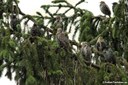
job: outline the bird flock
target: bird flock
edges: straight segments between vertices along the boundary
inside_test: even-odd
[[[97,41],[94,47],[99,53],[94,55],[99,57],[96,58],[100,57],[102,58],[101,60],[103,59],[104,62],[113,63],[111,64],[116,64],[116,60],[114,55],[113,52],[113,51],[110,46],[107,46],[106,42],[102,36],[98,37]],[[71,49],[71,45],[68,37],[65,31],[63,30],[62,26],[61,22],[62,24],[62,17],[58,16],[57,15],[55,22],[55,23],[59,25],[55,26],[57,27],[56,37],[56,41],[57,41],[60,47],[67,51],[69,49]],[[83,57],[84,60],[89,62],[92,63],[92,57],[93,57],[92,55],[93,53],[91,45],[90,46],[89,42],[84,41],[86,42],[81,42],[80,52]],[[107,4],[103,1],[101,1],[100,4],[100,9],[103,14],[105,14],[105,17],[107,14],[110,18],[111,16],[111,12]]]

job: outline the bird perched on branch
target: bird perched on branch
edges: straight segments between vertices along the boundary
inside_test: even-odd
[[[41,36],[43,33],[44,32],[40,29],[38,25],[34,23],[31,30],[31,35],[34,36]]]
[[[109,48],[103,52],[104,57],[106,62],[113,63],[111,64],[116,64],[116,59],[114,55],[113,50],[110,48]]]
[[[104,38],[100,36],[97,40],[96,45],[97,50],[101,52],[103,52],[104,48],[105,50],[106,48],[107,47],[104,39],[102,39]]]
[[[92,56],[92,51],[90,46],[89,43],[85,42],[82,42],[81,51],[82,55],[83,55],[85,60],[91,62]]]
[[[55,19],[54,26],[55,24],[55,28],[59,29],[57,28],[63,28],[62,17],[58,15]]]
[[[111,12],[107,4],[103,1],[101,1],[100,4],[100,9],[102,13],[109,16],[110,17],[111,16]]]
[[[18,16],[14,14],[12,16],[11,14],[11,19],[10,24],[13,31],[18,31],[17,25],[20,24],[20,20],[16,17]]]
[[[68,37],[65,32],[63,32],[62,28],[58,28],[57,30],[56,37],[57,41],[60,46],[61,47],[65,49],[66,51],[70,49],[71,47],[70,41],[69,41]]]
[[[44,33],[43,29],[42,31],[41,28],[35,23],[34,23],[30,31],[31,36],[30,39],[31,43],[33,43],[36,38],[37,37],[41,37]]]

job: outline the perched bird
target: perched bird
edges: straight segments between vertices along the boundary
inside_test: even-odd
[[[62,22],[62,17],[61,16],[57,16],[56,19],[57,22]]]
[[[100,36],[97,41],[96,43],[96,47],[98,51],[103,52],[103,50],[107,48],[107,46],[104,39],[102,39],[104,38]]]
[[[71,48],[70,42],[68,38],[68,37],[65,32],[63,32],[62,28],[58,28],[57,30],[56,37],[57,41],[60,46],[61,47],[65,49],[66,51],[68,48],[68,51],[70,47]]]
[[[42,31],[41,29],[38,25],[34,23],[30,31],[31,37],[30,36],[30,41],[32,44],[35,40],[37,36],[39,37],[43,35],[44,33],[43,29]]]
[[[59,29],[57,28],[63,28],[62,17],[61,16],[57,16],[55,19],[54,26],[55,24],[55,28]]]
[[[11,19],[10,24],[13,31],[18,31],[17,25],[21,23],[20,22],[16,15],[13,14],[11,17]]]
[[[103,1],[101,1],[100,4],[100,9],[102,13],[109,16],[110,17],[111,16],[111,12],[107,4]]]
[[[39,28],[37,24],[33,24],[31,31],[31,35],[34,36],[41,36],[42,33],[43,35],[43,31]]]
[[[110,48],[109,48],[103,52],[104,57],[106,62],[113,63],[111,64],[116,64],[116,59],[114,55],[113,50]]]
[[[92,56],[92,51],[90,45],[86,42],[82,42],[81,51],[82,55],[83,55],[85,60],[91,62]]]

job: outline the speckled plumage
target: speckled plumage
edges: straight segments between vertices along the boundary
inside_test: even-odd
[[[100,9],[102,13],[109,16],[110,17],[111,16],[111,12],[107,4],[103,1],[101,1],[100,4]]]
[[[91,62],[92,57],[92,53],[91,48],[87,42],[82,42],[81,51],[82,54],[85,60]]]
[[[108,49],[104,51],[103,56],[104,54],[105,61],[113,64],[116,64],[116,59],[113,53],[113,50],[110,48],[108,48]]]
[[[66,32],[63,32],[62,28],[58,28],[57,30],[56,37],[58,44],[59,42],[60,47],[64,47],[62,48],[67,49],[71,47],[70,44],[68,37],[65,33]]]
[[[100,37],[97,39],[96,46],[97,50],[100,51],[104,51],[102,50],[106,49],[106,47],[107,47],[104,39],[102,38],[104,37]]]

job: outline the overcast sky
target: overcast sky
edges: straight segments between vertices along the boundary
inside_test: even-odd
[[[42,11],[40,7],[42,4],[47,4],[51,3],[52,0],[21,0],[19,5],[22,11],[28,14],[36,14],[36,11]],[[102,14],[100,11],[99,6],[99,2],[102,0],[86,0],[88,3],[81,4],[80,7],[86,9],[87,9],[93,12],[95,16],[96,15]],[[104,0],[109,6],[111,10],[112,4],[113,2],[117,2],[119,0]],[[80,0],[69,0],[67,1],[73,4],[73,5]]]
[[[43,11],[40,7],[41,5],[46,4],[50,4],[52,0],[20,0],[19,6],[23,12],[27,14],[34,15],[36,14],[36,11],[41,11],[39,12],[43,13]],[[99,7],[99,3],[101,0],[85,0],[89,3],[84,3],[79,6],[80,8],[84,9],[88,9],[88,10],[93,12],[94,15],[98,15],[102,14],[100,11]],[[5,77],[4,78],[5,72],[4,70],[3,75],[0,79],[0,85],[16,85],[14,80],[12,81],[11,81]],[[119,0],[102,0],[103,1],[107,2],[105,3],[109,5],[111,11],[112,4],[113,2],[117,2]],[[77,2],[81,0],[66,0],[69,2],[73,4],[73,5]]]

